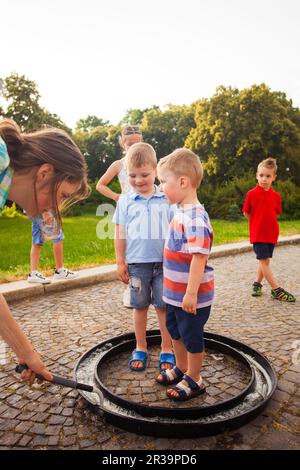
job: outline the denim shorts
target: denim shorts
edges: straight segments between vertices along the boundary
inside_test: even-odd
[[[32,220],[32,244],[35,245],[43,245],[45,241],[39,224],[37,220],[33,219],[35,220]],[[57,238],[53,239],[52,242],[54,243],[58,243],[64,239],[64,235],[62,231],[63,230],[61,230]]]
[[[203,336],[204,330],[204,326],[208,319],[210,314],[211,306],[197,309],[197,313],[195,315],[185,312],[181,307],[177,307],[166,303],[166,326],[173,340],[177,340],[181,339],[187,351],[191,353],[199,353],[204,351],[204,340]]]
[[[271,243],[267,243],[255,242],[257,243],[253,243],[253,249],[256,254],[256,258],[259,259],[265,259],[272,258],[273,253],[275,245],[276,244]]]
[[[130,299],[131,308],[142,309],[147,307],[151,304],[155,307],[161,309],[165,309],[165,304],[162,299],[163,289],[163,267],[162,262],[157,262],[153,263],[136,263],[128,264],[129,279]]]

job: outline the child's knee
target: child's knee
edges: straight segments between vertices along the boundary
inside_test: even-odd
[[[270,260],[269,258],[263,258],[265,259],[260,259],[258,260],[260,264],[267,265],[269,264]]]

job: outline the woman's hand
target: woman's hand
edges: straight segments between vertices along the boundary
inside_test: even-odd
[[[196,314],[197,300],[197,294],[192,294],[186,293],[183,298],[182,306],[181,308],[188,313],[195,315]]]
[[[28,369],[24,370],[21,375],[22,380],[30,381],[29,382],[31,386],[34,382],[37,374],[41,375],[47,380],[51,382],[53,378],[51,374],[44,365],[39,356],[37,352],[33,350],[33,351],[18,359],[20,364],[26,364],[28,367]],[[38,380],[38,383],[42,383],[42,381]]]
[[[117,275],[118,279],[122,281],[123,283],[128,284],[129,282],[129,276],[127,264],[125,262],[123,263],[118,263],[117,266]]]

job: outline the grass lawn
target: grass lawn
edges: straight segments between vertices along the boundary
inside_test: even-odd
[[[64,247],[64,265],[71,269],[76,269],[95,266],[102,264],[114,262],[114,252],[113,239],[99,239],[96,234],[97,224],[99,229],[100,218],[92,214],[87,214],[83,216],[64,218],[64,232],[65,236]],[[31,245],[31,223],[26,217],[10,219],[0,218],[0,245],[1,249],[0,270],[0,282],[4,282],[26,278],[29,271],[29,256]],[[244,220],[233,222],[221,220],[212,220],[214,231],[214,245],[248,240],[248,222]],[[43,248],[40,261],[40,269],[45,274],[49,275],[53,274],[54,264],[52,242],[48,241]],[[281,235],[290,235],[300,233],[300,221],[280,221]]]

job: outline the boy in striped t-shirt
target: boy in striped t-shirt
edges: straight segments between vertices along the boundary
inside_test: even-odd
[[[187,400],[205,392],[205,387],[200,374],[204,356],[203,328],[209,317],[214,294],[214,282],[213,269],[206,264],[212,247],[213,233],[208,214],[198,200],[197,192],[203,177],[203,170],[199,157],[189,150],[182,148],[161,159],[158,165],[158,174],[161,184],[161,188],[170,203],[178,205],[178,210],[170,224],[168,237],[165,244],[163,265],[164,273],[163,299],[166,304],[167,314],[166,321],[168,330],[172,338],[176,359],[176,367],[161,372],[156,380],[163,385],[177,384],[174,388],[167,388],[167,396],[174,400]]]

